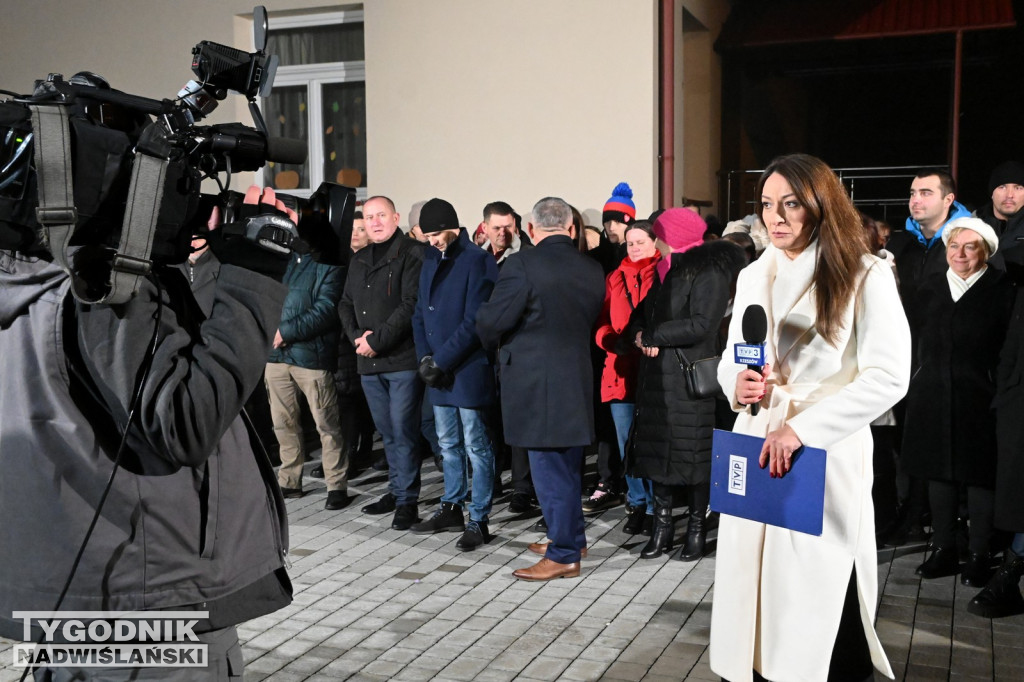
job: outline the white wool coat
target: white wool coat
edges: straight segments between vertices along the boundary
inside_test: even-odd
[[[753,668],[774,682],[825,680],[852,569],[856,569],[861,618],[875,667],[892,678],[892,672],[874,628],[877,597],[877,569],[872,498],[872,442],[869,425],[907,393],[910,369],[910,333],[890,266],[874,256],[865,256],[854,295],[843,316],[843,327],[833,347],[815,330],[815,298],[810,286],[818,251],[816,241],[793,260],[771,246],[739,276],[727,348],[742,341],[742,316],[748,305],[761,305],[767,313],[766,361],[772,366],[768,393],[757,416],[735,401],[736,376],[741,370],[730,353],[723,354],[718,380],[739,414],[733,431],[762,437],[788,423],[805,445],[827,449],[823,535],[813,536],[722,514],[719,531],[710,643],[711,670],[733,682],[751,681]]]

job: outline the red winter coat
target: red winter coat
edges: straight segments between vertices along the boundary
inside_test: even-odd
[[[607,353],[600,386],[602,403],[614,400],[633,401],[640,355],[638,349],[622,355],[614,352],[620,336],[628,323],[633,310],[647,294],[653,281],[656,265],[662,256],[659,252],[652,257],[634,263],[628,257],[607,277],[604,305],[595,336],[596,345]]]

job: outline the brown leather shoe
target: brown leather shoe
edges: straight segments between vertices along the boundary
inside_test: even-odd
[[[532,543],[528,546],[528,550],[536,554],[544,556],[550,543],[548,542],[535,542],[537,543]],[[581,549],[581,558],[587,558],[587,548],[585,547]]]
[[[520,569],[513,572],[514,577],[522,580],[533,581],[545,581],[557,578],[570,578],[579,577],[580,573],[580,563],[576,562],[569,564],[563,564],[555,562],[546,558],[542,558],[535,565],[528,568]]]

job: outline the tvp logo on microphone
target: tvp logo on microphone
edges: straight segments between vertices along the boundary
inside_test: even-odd
[[[735,355],[735,362],[739,364],[761,367],[765,366],[765,344],[760,344],[734,343]]]
[[[35,666],[50,667],[98,668],[109,667],[155,668],[208,667],[208,645],[201,642],[193,630],[200,621],[208,618],[208,612],[194,611],[115,612],[89,611],[45,612],[37,611],[15,611],[12,618],[23,621],[23,639],[32,642],[32,625],[42,629],[44,636],[36,643],[15,644],[13,648],[13,663],[16,668]]]

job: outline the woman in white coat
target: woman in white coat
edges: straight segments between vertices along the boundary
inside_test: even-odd
[[[766,679],[774,682],[871,679],[875,667],[892,678],[892,672],[874,629],[877,583],[872,498],[872,443],[869,424],[905,395],[910,375],[910,335],[893,276],[887,264],[870,254],[859,218],[841,183],[826,164],[808,155],[790,155],[773,160],[759,181],[760,214],[772,242],[761,257],[739,274],[728,347],[742,340],[742,311],[752,304],[764,307],[768,321],[764,375],[737,366],[727,354],[719,366],[719,381],[739,415],[733,431],[766,438],[760,460],[764,475],[783,477],[794,464],[791,456],[803,445],[827,449],[824,522],[822,536],[813,536],[722,514],[719,531],[711,628],[711,669],[732,682]],[[761,404],[757,416],[750,414],[751,403]]]

